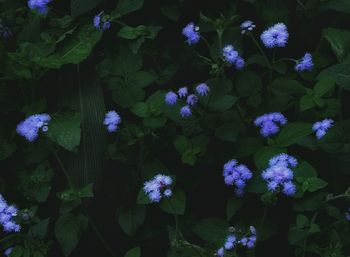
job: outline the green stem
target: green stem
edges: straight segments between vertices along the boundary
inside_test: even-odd
[[[222,29],[218,29],[217,31],[219,46],[219,51],[222,51],[222,40],[223,30]]]
[[[299,5],[305,10],[306,9],[304,4],[299,0],[296,0]]]
[[[170,200],[168,199],[166,199],[168,202],[172,211],[174,217],[175,223],[175,243],[177,242],[178,236],[178,218],[177,213]]]
[[[210,52],[210,45],[208,41],[207,41],[205,37],[201,36],[201,38],[208,48]]]
[[[294,63],[298,63],[296,62],[298,61],[292,58],[282,58],[280,59],[279,59],[273,62],[274,64],[282,61],[290,61]]]
[[[305,257],[306,255],[306,251],[308,239],[310,233],[311,227],[314,223],[318,215],[318,212],[316,212],[313,216],[310,222],[310,225],[309,230],[306,237],[304,241],[303,248],[302,257]]]
[[[87,217],[88,217],[89,223],[92,227],[96,235],[108,252],[109,252],[112,257],[116,257],[115,256],[113,252],[104,239],[92,219],[88,214],[86,207],[83,204],[82,207]],[[64,174],[70,187],[74,189],[74,185],[62,161],[55,150],[52,147],[51,150],[58,163]]]
[[[258,232],[258,241],[263,231],[263,227],[266,219],[268,209],[268,205],[265,205],[262,218],[260,224],[259,223],[259,228],[257,234]]]
[[[267,65],[268,65],[269,68],[271,68],[271,65],[269,60],[263,49],[262,49],[260,45],[255,38],[253,34],[250,34],[250,37],[253,41],[257,47],[258,49],[264,57],[265,60]]]
[[[203,60],[207,63],[211,65],[213,63],[212,60],[202,55],[195,51],[193,52],[197,55],[196,56]]]

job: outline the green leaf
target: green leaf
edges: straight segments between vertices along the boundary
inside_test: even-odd
[[[299,107],[301,111],[305,111],[313,108],[316,107],[316,103],[314,101],[313,97],[309,95],[305,95],[301,97],[299,103]]]
[[[222,96],[211,96],[209,102],[208,107],[213,110],[216,111],[225,111],[232,107],[237,101],[239,99],[235,96],[229,95],[226,95]]]
[[[313,194],[304,198],[300,200],[296,200],[293,206],[293,208],[294,210],[299,212],[310,211],[315,211],[319,209],[322,205],[324,202],[325,198],[325,194],[321,192],[318,193],[314,194]]]
[[[140,247],[136,247],[131,249],[123,256],[126,257],[139,257],[141,256],[141,252]]]
[[[325,95],[329,92],[334,89],[335,85],[335,81],[331,78],[327,77],[320,79],[316,84],[313,90],[316,95],[320,97],[324,96]]]
[[[78,16],[92,9],[105,0],[71,0],[71,14],[74,16]]]
[[[261,148],[263,147],[263,143],[260,137],[248,137],[246,138],[242,138],[236,145],[234,153],[235,158],[240,158],[252,155]]]
[[[271,90],[277,95],[288,95],[292,94],[301,95],[306,93],[305,89],[299,81],[290,79],[283,77],[279,77],[272,82],[271,86]]]
[[[309,223],[309,219],[304,215],[300,214],[298,214],[296,220],[296,226],[299,228],[303,228],[308,227],[310,222]]]
[[[177,151],[181,154],[181,153],[186,151],[187,149],[191,148],[191,141],[187,137],[180,135],[181,136],[177,136],[174,142],[174,145]]]
[[[345,55],[349,53],[350,47],[350,32],[345,30],[342,30],[334,28],[327,28],[322,31],[322,34],[325,39],[329,42],[332,48],[338,59],[338,60],[342,60],[345,56]]]
[[[118,88],[117,88],[113,91],[112,96],[113,100],[119,105],[125,108],[128,107],[132,106],[137,103],[143,100],[145,96],[145,94],[144,90],[140,89],[140,88],[125,84],[119,84]]]
[[[350,2],[347,0],[329,0],[327,1],[321,2],[320,9],[323,10],[331,9],[339,12],[343,12],[349,14],[350,14]]]
[[[282,128],[280,132],[275,139],[275,144],[280,147],[286,147],[295,143],[296,143],[303,138],[312,133],[312,124],[300,122],[292,122],[294,123],[289,123],[284,127]]]
[[[125,39],[135,39],[142,35],[141,26],[142,28],[145,27],[141,25],[135,28],[130,26],[126,26],[122,27],[122,29],[118,32],[118,36]]]
[[[139,88],[143,88],[148,86],[155,82],[155,81],[157,78],[155,75],[149,72],[145,71],[137,71],[132,77],[130,83],[131,85]]]
[[[226,214],[227,220],[230,220],[233,216],[242,206],[244,202],[242,199],[235,198],[231,198],[227,201],[226,210]]]
[[[48,138],[49,138],[54,142],[61,146],[70,151],[76,151],[80,143],[81,130],[80,128],[81,118],[79,113],[67,113],[63,114],[55,115],[49,124],[49,129],[47,133]]]
[[[59,217],[55,225],[55,234],[58,241],[62,248],[63,252],[65,256],[69,256],[76,247],[77,246],[82,235],[87,228],[88,224],[88,220],[83,214],[76,215],[69,213],[63,215]]]
[[[225,141],[232,142],[236,142],[238,139],[238,137],[240,130],[242,127],[236,124],[238,123],[234,122],[231,122],[233,123],[228,123],[221,126],[215,129],[215,136]]]
[[[129,13],[139,10],[143,5],[144,0],[119,0],[115,10],[114,10],[112,14],[118,17],[123,16]]]
[[[350,91],[350,64],[339,64],[332,66],[323,70],[318,76],[317,79],[321,79],[325,77],[328,77],[333,79],[336,83],[337,84],[341,86],[345,89],[349,91]]]
[[[171,214],[182,215],[185,213],[186,203],[186,198],[185,193],[181,190],[175,190],[172,196],[168,198],[164,198],[162,199],[160,204],[159,205],[160,208],[164,211]]]
[[[313,177],[306,180],[305,180],[302,186],[303,191],[305,191],[314,192],[327,186],[328,184],[327,182],[321,179],[314,177]]]
[[[247,97],[260,93],[262,88],[262,83],[260,77],[254,72],[250,71],[246,71],[238,74],[236,81],[236,88],[238,92],[239,95]]]
[[[7,142],[1,142],[0,145],[0,160],[3,160],[9,157],[15,152],[17,148],[16,144]]]
[[[52,187],[51,185],[51,181],[53,177],[54,174],[52,170],[43,165],[39,165],[35,170],[33,173],[29,173],[24,175],[21,182],[20,187],[23,191],[23,192],[27,199],[36,201],[37,202],[45,202],[47,199]]]
[[[169,19],[173,21],[177,21],[180,17],[181,16],[181,12],[180,5],[178,1],[174,1],[168,0],[161,6],[161,10],[162,14],[169,18]]]
[[[35,225],[32,225],[29,230],[28,233],[31,237],[42,239],[44,239],[47,233],[48,227],[50,220],[50,218],[49,218],[42,220],[38,221]]]
[[[225,239],[228,233],[229,224],[226,220],[217,218],[206,218],[208,219],[203,219],[196,223],[196,224],[193,229],[194,232],[201,238],[206,241],[214,244],[221,245]]]
[[[121,209],[118,214],[118,222],[121,227],[126,234],[130,236],[133,236],[136,232],[139,227],[143,224],[145,217],[145,206],[141,205],[137,205],[129,209]]]
[[[136,104],[131,108],[131,112],[137,116],[143,118],[149,117],[150,116],[149,109],[147,104],[143,102],[140,102]]]

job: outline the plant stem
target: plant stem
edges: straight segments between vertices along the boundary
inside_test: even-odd
[[[266,218],[268,209],[268,205],[265,205],[262,218],[260,223],[259,225],[259,229],[257,233],[258,233],[258,239],[259,239],[262,232],[263,232],[263,228]]]
[[[201,38],[208,48],[210,52],[210,45],[208,41],[207,41],[205,37],[201,36]]]
[[[104,239],[98,229],[93,220],[88,213],[88,212],[85,206],[83,204],[82,207],[87,217],[88,217],[89,223],[92,227],[96,235],[106,249],[110,254],[112,257],[116,257],[115,256],[113,252]],[[62,161],[55,150],[52,147],[51,150],[58,163],[64,174],[70,187],[73,188],[75,187]]]
[[[306,9],[304,4],[299,0],[296,0],[299,5],[305,10]]]
[[[175,242],[177,242],[178,234],[178,218],[177,213],[170,200],[168,199],[166,199],[168,202],[172,210],[175,222]]]
[[[255,38],[254,35],[250,34],[250,37],[253,41],[257,47],[258,49],[264,57],[265,60],[267,65],[268,65],[269,68],[271,68],[271,65],[269,60],[263,49],[262,49],[260,45]]]
[[[308,239],[310,233],[311,227],[314,223],[318,215],[318,212],[316,212],[313,216],[310,222],[310,225],[309,230],[306,237],[304,241],[303,248],[302,257],[305,257],[306,255],[306,251]]]
[[[196,56],[203,60],[207,63],[211,65],[213,63],[212,60],[202,55],[195,51],[193,52],[197,55]]]

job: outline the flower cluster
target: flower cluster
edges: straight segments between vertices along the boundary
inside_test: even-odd
[[[319,140],[320,139],[326,134],[327,130],[333,126],[334,121],[331,119],[324,119],[324,120],[314,123],[312,128],[315,133],[316,131],[316,136]]]
[[[294,195],[296,191],[296,186],[292,181],[294,177],[294,173],[291,169],[292,167],[296,167],[298,163],[295,158],[287,154],[279,154],[269,160],[269,166],[266,170],[262,172],[262,177],[267,183],[268,190],[274,192],[281,187],[283,188],[283,193],[288,196]]]
[[[347,209],[349,210],[345,213],[345,217],[347,221],[350,221],[350,208]]]
[[[35,10],[39,12],[41,14],[46,14],[48,10],[47,5],[47,4],[51,2],[53,0],[29,0],[28,2],[28,6],[31,10]]]
[[[239,54],[235,49],[233,45],[228,45],[223,48],[223,53],[224,60],[233,65],[235,65],[236,69],[238,69],[238,70],[243,68],[245,64],[245,62],[243,58],[239,56]]]
[[[268,48],[281,47],[285,47],[287,43],[289,35],[286,25],[283,23],[277,23],[263,32],[260,37],[264,45]]]
[[[19,232],[21,228],[13,219],[17,214],[18,211],[16,207],[12,205],[8,205],[6,201],[0,193],[0,224],[2,225],[5,232]]]
[[[239,163],[235,160],[230,160],[224,165],[224,169],[223,173],[225,184],[229,186],[235,185],[236,189],[235,190],[236,196],[240,196],[244,193],[244,189],[246,185],[247,180],[250,180],[252,177],[252,173],[246,166],[242,164],[237,164]]]
[[[242,22],[240,26],[241,30],[241,34],[245,34],[247,31],[251,31],[257,26],[252,22],[254,21],[248,20],[244,21],[243,24]]]
[[[295,66],[295,70],[298,72],[307,71],[311,71],[313,69],[314,63],[313,65],[312,55],[309,53],[305,53],[305,55],[297,62]]]
[[[0,36],[5,39],[8,39],[12,34],[8,27],[4,24],[1,22],[1,18],[0,21]]]
[[[249,249],[253,248],[255,245],[257,238],[256,234],[256,230],[254,226],[250,226],[249,231],[249,233],[248,233],[239,239],[237,235],[231,233],[227,236],[223,247],[219,248],[216,253],[216,256],[221,257],[225,256],[225,251],[233,250],[236,246],[240,245]]]
[[[6,256],[10,256],[11,252],[12,254],[13,249],[12,246],[11,248],[7,248],[4,252],[5,257]]]
[[[110,132],[114,132],[117,131],[118,127],[118,126],[121,122],[121,118],[116,111],[108,111],[110,112],[106,113],[103,123],[103,124],[107,126],[107,130]]]
[[[48,124],[51,120],[51,116],[45,113],[43,114],[37,114],[30,116],[26,119],[18,124],[16,130],[18,134],[24,137],[29,141],[32,142],[36,140],[40,129],[44,132],[48,132]]]
[[[260,127],[260,133],[263,137],[267,137],[275,134],[279,132],[279,128],[278,124],[282,126],[286,124],[287,120],[284,115],[278,112],[274,112],[276,113],[271,113],[265,114],[256,118],[254,122],[255,126]]]
[[[111,25],[110,21],[109,21],[107,16],[104,15],[104,11],[101,11],[100,13],[95,16],[93,20],[93,24],[96,29],[105,31],[109,29]]]
[[[197,26],[192,22],[191,22],[183,28],[182,33],[187,39],[187,43],[190,45],[198,43],[200,39],[199,27]]]
[[[172,191],[169,187],[173,182],[172,178],[169,176],[158,174],[151,180],[145,182],[143,190],[148,195],[149,199],[153,202],[159,202],[162,198],[163,197],[171,197],[172,195]]]
[[[180,116],[183,117],[188,117],[192,115],[191,106],[195,106],[197,104],[198,100],[198,96],[207,96],[210,91],[210,88],[204,83],[200,83],[202,84],[197,85],[195,89],[197,95],[195,94],[189,94],[188,89],[187,87],[183,87],[179,89],[177,93],[170,91],[165,95],[165,100],[166,104],[171,105],[175,105],[177,102],[178,98],[186,98],[186,105],[181,108],[180,111]]]

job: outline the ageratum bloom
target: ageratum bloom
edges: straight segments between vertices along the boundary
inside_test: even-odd
[[[245,236],[241,238],[239,242],[241,245],[250,249],[254,247],[257,240],[256,231],[255,227],[254,226],[250,226],[250,234],[249,236]]]
[[[225,242],[224,247],[226,250],[230,250],[234,248],[237,240],[236,236],[233,234],[229,234],[231,235],[228,235]]]
[[[164,197],[171,197],[172,193],[172,191],[169,187],[173,182],[172,178],[169,176],[158,174],[151,180],[147,181],[144,183],[144,187],[143,189],[145,193],[149,198],[151,202],[158,202]]]
[[[1,22],[1,18],[0,20],[0,37],[1,35],[4,39],[8,39],[12,34],[8,27],[4,24]]]
[[[186,97],[188,95],[188,91],[187,87],[183,87],[178,90],[178,94],[180,98]]]
[[[14,221],[14,217],[17,216],[17,212],[18,212],[17,208],[13,205],[8,205],[6,201],[0,193],[0,224],[2,225],[5,232],[19,232],[21,229],[20,225],[19,225]]]
[[[165,96],[165,100],[166,104],[171,105],[172,105],[176,104],[178,96],[177,95],[177,94],[172,91],[168,92]]]
[[[235,65],[236,69],[242,69],[244,66],[245,62],[243,58],[239,56],[239,54],[235,49],[233,45],[228,45],[223,48],[223,54],[224,60],[233,65]]]
[[[274,112],[276,113],[271,113],[265,114],[256,118],[254,122],[255,126],[260,127],[260,133],[263,137],[267,137],[275,134],[279,132],[280,129],[278,125],[284,125],[288,122],[284,115],[278,112]]]
[[[93,24],[96,29],[105,31],[109,29],[111,25],[109,20],[104,15],[104,11],[101,11],[100,13],[95,16],[93,20]]]
[[[18,134],[24,137],[30,142],[32,142],[36,140],[40,129],[44,132],[48,132],[48,124],[51,120],[51,116],[45,113],[43,114],[37,114],[30,116],[23,121],[18,124],[16,130]]]
[[[10,256],[11,252],[12,254],[13,249],[12,246],[11,248],[7,248],[4,252],[5,257],[6,256]]]
[[[345,217],[347,221],[350,221],[350,208],[347,209],[349,210],[345,213]]]
[[[31,10],[35,10],[37,11],[41,14],[46,14],[48,10],[47,5],[47,4],[51,2],[53,0],[29,0],[28,2],[28,6]]]
[[[182,33],[187,39],[187,43],[190,45],[198,43],[200,39],[199,27],[197,26],[192,22],[191,22],[183,28]]]
[[[197,94],[201,96],[205,96],[209,93],[210,89],[207,85],[208,84],[202,83],[200,84],[196,87],[196,92],[199,93]]]
[[[183,118],[191,116],[192,114],[191,108],[187,105],[183,106],[180,110],[180,114],[182,118],[183,116]]]
[[[296,191],[296,187],[293,182],[294,174],[291,168],[296,167],[298,163],[296,159],[292,156],[282,153],[284,154],[279,154],[270,159],[268,168],[262,172],[262,177],[267,183],[267,187],[269,191],[275,192],[281,188],[284,194],[288,196],[294,195]]]
[[[267,48],[284,47],[286,46],[289,36],[289,34],[286,25],[283,23],[277,23],[263,32],[260,37],[263,43]]]
[[[114,132],[117,131],[118,127],[118,126],[121,122],[121,118],[116,111],[112,110],[114,111],[108,111],[110,112],[106,113],[103,123],[103,124],[107,126],[107,130],[110,132]]]
[[[307,71],[311,71],[313,69],[314,63],[313,65],[312,55],[310,53],[306,53],[297,63],[295,66],[295,70],[298,72]]]
[[[251,179],[252,177],[252,173],[246,166],[242,164],[237,164],[239,163],[235,160],[229,160],[224,166],[223,175],[225,184],[229,186],[235,185],[236,189],[235,188],[235,193],[238,197],[239,196],[243,195],[245,186],[246,186],[247,181]]]
[[[188,105],[192,106],[196,105],[198,101],[198,97],[196,95],[192,94],[187,97],[186,101]]]
[[[248,20],[244,21],[243,24],[242,22],[240,26],[241,30],[241,34],[245,34],[247,31],[251,31],[256,27],[254,23],[252,22],[254,21]]]
[[[316,131],[316,136],[319,140],[320,139],[326,134],[327,130],[333,126],[334,121],[331,119],[323,119],[325,120],[314,123],[312,128],[315,133]]]

